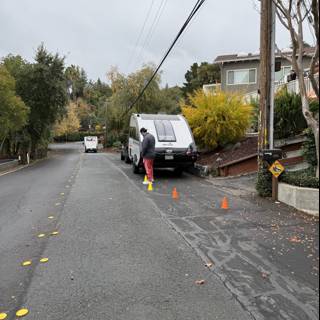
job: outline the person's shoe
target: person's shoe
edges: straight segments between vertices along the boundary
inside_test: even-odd
[[[145,181],[144,180],[143,185],[149,185],[151,183],[149,181]]]

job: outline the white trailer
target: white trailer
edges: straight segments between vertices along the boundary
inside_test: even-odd
[[[140,132],[141,128],[145,128],[155,137],[156,143],[156,149],[155,168],[173,168],[178,173],[182,173],[184,169],[190,166],[193,166],[198,156],[197,148],[194,139],[192,132],[185,118],[181,115],[173,115],[133,114],[130,120],[129,138],[126,156],[122,155],[123,159],[129,159],[132,163],[134,173],[139,173],[143,165],[141,154],[141,148],[143,137]]]

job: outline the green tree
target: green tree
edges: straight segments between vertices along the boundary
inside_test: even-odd
[[[221,91],[215,95],[211,94],[207,95],[200,89],[193,94],[195,95],[189,95],[190,104],[183,102],[181,105],[183,113],[187,119],[192,129],[198,144],[203,148],[209,150],[213,150],[219,146],[223,146],[229,143],[235,143],[244,136],[251,124],[253,109],[251,105],[244,103],[242,95],[226,93]]]
[[[16,55],[16,56],[10,54],[3,59],[3,64],[9,72],[14,78],[17,81],[21,75],[21,73],[23,69],[29,63],[23,59],[20,55]]]
[[[197,90],[202,88],[204,84],[209,84],[220,83],[221,79],[221,72],[219,66],[214,64],[210,64],[206,62],[202,62],[199,66],[198,63],[194,63],[188,71],[185,76],[186,81],[182,89],[184,97],[187,98],[189,94],[193,94]]]
[[[182,91],[180,87],[176,86],[172,87],[167,86],[163,89],[162,90],[161,89],[159,102],[160,112],[162,112],[170,114],[177,114],[181,113],[181,108],[179,103],[183,97]]]
[[[107,98],[111,97],[112,95],[112,91],[111,87],[107,84],[98,79],[96,82],[90,81],[85,88],[84,98],[87,102],[89,104],[93,105],[97,107],[105,102]]]
[[[17,132],[23,128],[27,121],[28,115],[28,108],[21,99],[21,98],[16,95],[15,88],[15,80],[10,74],[6,68],[2,63],[0,66],[0,152],[1,152],[5,141],[9,136],[9,135]]]
[[[68,67],[67,67],[65,71],[65,75],[67,80],[67,86],[72,90],[71,94],[71,98],[75,101],[79,98],[83,98],[85,93],[85,88],[88,82],[87,75],[84,69],[83,69],[78,66],[72,65]]]
[[[275,137],[278,139],[282,139],[297,135],[302,133],[308,126],[307,121],[306,121],[301,108],[302,102],[300,95],[294,94],[288,92],[287,88],[284,88],[276,94],[275,101]]]
[[[101,111],[106,113],[107,121],[107,130],[112,140],[125,140],[128,129],[129,120],[132,113],[157,113],[161,112],[170,113],[176,113],[180,111],[179,102],[182,93],[178,87],[161,89],[161,73],[156,76],[137,103],[132,108],[132,105],[137,99],[142,90],[148,82],[153,74],[155,69],[154,65],[146,65],[140,70],[126,77],[113,67],[108,74],[109,79],[111,83],[112,95],[105,103]]]
[[[22,70],[20,76],[17,81],[17,93],[30,108],[30,114],[27,129],[30,135],[32,144],[31,147],[33,157],[41,156],[38,151],[41,149],[46,151],[52,125],[65,113],[65,107],[67,103],[66,84],[66,80],[64,72],[64,59],[57,54],[54,55],[47,52],[42,44],[38,49],[36,54],[35,63],[26,65]]]

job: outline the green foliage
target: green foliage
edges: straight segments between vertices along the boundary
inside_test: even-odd
[[[272,195],[272,175],[268,168],[265,167],[259,171],[258,174],[256,185],[256,189],[260,197],[271,197]]]
[[[319,189],[319,178],[315,178],[315,170],[313,169],[307,169],[309,170],[304,170],[296,172],[286,172],[280,177],[281,182],[300,187],[308,188],[312,188]]]
[[[22,129],[25,124],[26,124],[29,110],[20,97],[16,97],[15,86],[16,84],[14,79],[2,63],[0,66],[0,152],[2,148],[6,139],[10,135],[12,135]]]
[[[88,104],[90,104],[98,107],[98,106],[105,103],[106,99],[112,96],[112,91],[109,85],[103,82],[99,79],[96,82],[90,81],[85,88],[84,98]]]
[[[251,104],[253,108],[252,123],[251,125],[254,132],[258,132],[259,128],[260,109],[259,99],[251,99],[250,104]]]
[[[154,71],[154,65],[147,65],[140,70],[127,76],[127,77],[120,73],[116,68],[112,68],[108,75],[111,82],[112,96],[107,100],[105,108],[107,112],[106,116],[108,133],[107,144],[113,143],[117,141],[124,141],[127,137],[129,120],[132,113],[157,113],[161,112],[168,113],[176,113],[179,109],[178,99],[179,100],[181,96],[180,90],[177,87],[161,89],[160,86],[161,79],[160,75],[157,75],[136,105],[132,109],[128,109],[137,98],[144,87],[151,77]]]
[[[87,84],[87,76],[85,70],[79,67],[80,66],[70,65],[72,66],[66,68],[65,73],[65,77],[67,82],[67,86],[72,89],[71,96],[72,99],[75,100],[84,96],[85,88]]]
[[[316,167],[317,165],[317,152],[316,148],[315,137],[312,130],[311,129],[307,129],[306,131],[307,139],[303,146],[303,155],[306,160],[312,167]]]
[[[184,102],[181,104],[183,113],[187,119],[192,129],[198,145],[208,150],[213,150],[219,146],[224,146],[230,143],[234,143],[240,140],[245,134],[251,123],[252,113],[252,106],[244,102],[241,95],[226,93],[221,91],[216,94],[211,94],[207,95],[201,90],[197,90],[194,95],[189,95],[190,105]]]
[[[186,81],[182,89],[184,97],[187,99],[189,95],[194,93],[197,90],[201,89],[205,84],[209,84],[220,83],[221,79],[221,74],[220,67],[214,64],[210,64],[206,62],[202,62],[199,66],[198,63],[194,63],[188,71],[185,76]]]
[[[308,126],[302,111],[302,104],[300,95],[294,94],[289,93],[286,88],[285,88],[276,95],[275,100],[275,139],[283,139],[303,133],[303,132]]]
[[[28,130],[31,136],[33,143],[33,150],[37,149],[37,145],[41,140],[49,138],[51,127],[65,112],[65,107],[67,103],[67,99],[65,83],[64,68],[64,59],[52,54],[48,53],[44,47],[40,46],[36,54],[35,63],[27,65],[23,70],[17,82],[17,91],[25,103],[29,106],[31,111],[29,118]]]
[[[8,55],[3,59],[3,63],[4,65],[11,75],[12,76],[17,80],[21,75],[21,73],[24,67],[28,64],[21,56],[17,55],[18,56]]]
[[[319,115],[319,100],[312,100],[310,103],[310,111],[315,115]]]

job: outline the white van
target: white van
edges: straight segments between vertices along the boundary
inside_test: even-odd
[[[84,142],[85,150],[86,153],[91,152],[89,151],[97,153],[98,149],[98,137],[94,136],[88,136],[84,138]]]
[[[139,173],[141,168],[143,167],[143,160],[141,156],[141,149],[143,138],[140,132],[141,128],[145,128],[156,138],[156,149],[155,168],[174,168],[177,174],[183,173],[183,170],[190,166],[193,166],[197,159],[198,155],[197,149],[192,132],[185,118],[180,115],[167,115],[137,114],[133,114],[130,121],[129,140],[126,155],[122,155],[122,159],[130,160],[132,163],[134,173]]]

